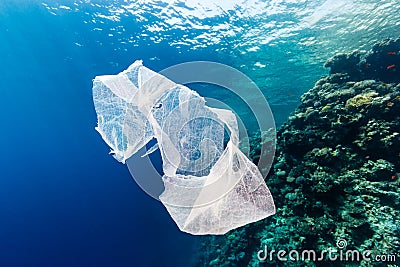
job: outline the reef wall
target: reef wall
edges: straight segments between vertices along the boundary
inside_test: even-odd
[[[397,261],[390,264],[399,264],[400,260],[400,69],[400,39],[379,41],[367,54],[357,51],[337,55],[327,61],[325,66],[330,68],[330,74],[317,82],[314,87],[301,97],[301,104],[278,131],[278,142],[274,167],[266,179],[277,206],[277,214],[260,222],[232,231],[221,237],[216,236],[207,238],[204,242],[197,266],[373,266],[381,265],[365,261],[331,261],[326,258],[318,262],[308,261],[279,261],[276,256],[263,262],[258,259],[257,252],[266,247],[270,250],[314,250],[318,252],[331,249],[338,249],[337,240],[348,242],[344,249],[363,251],[370,250],[374,254],[397,255]],[[254,146],[259,139],[255,137],[252,142]],[[380,266],[388,266],[386,261]]]

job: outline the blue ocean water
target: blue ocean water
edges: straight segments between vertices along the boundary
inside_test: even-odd
[[[109,149],[95,130],[96,118],[91,95],[92,79],[97,75],[119,73],[135,60],[142,58],[146,66],[157,71],[177,63],[195,60],[206,60],[220,62],[238,68],[254,80],[268,99],[278,125],[284,122],[299,101],[299,96],[313,85],[326,71],[322,66],[326,59],[338,52],[354,49],[367,49],[379,39],[399,36],[400,21],[397,1],[289,1],[234,1],[227,3],[220,1],[91,1],[87,0],[77,1],[2,0],[0,4],[0,124],[0,146],[2,150],[0,157],[0,266],[190,266],[196,255],[196,243],[202,239],[180,232],[162,205],[145,194],[134,182],[125,166],[117,162],[108,154]]]

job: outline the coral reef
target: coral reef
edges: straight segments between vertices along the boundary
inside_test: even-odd
[[[226,235],[209,237],[203,244],[203,254],[197,266],[381,266],[396,266],[400,261],[400,74],[400,39],[395,40],[385,40],[373,46],[372,50],[364,54],[356,51],[346,54],[340,54],[328,60],[325,66],[330,68],[330,74],[317,82],[314,87],[301,97],[301,104],[278,131],[278,142],[274,166],[266,178],[268,184],[274,197],[277,208],[277,214],[260,222],[255,223],[230,232]],[[269,251],[314,250],[318,253],[324,250],[338,249],[338,240],[347,242],[345,249],[362,251],[371,250],[373,255],[396,255],[396,262],[370,262],[362,259],[355,261],[331,261],[326,257],[320,261],[280,261],[276,256],[263,262],[258,259],[257,252],[267,247]],[[254,147],[259,139],[256,135],[252,140]]]
[[[357,50],[346,54],[339,54],[327,60],[324,66],[330,68],[330,74],[339,73],[346,73],[352,81],[359,81],[369,79],[377,80],[388,83],[400,83],[400,53],[399,49],[400,45],[400,38],[395,40],[387,39],[374,45],[368,53],[364,54]]]

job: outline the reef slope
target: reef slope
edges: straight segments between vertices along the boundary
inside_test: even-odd
[[[330,74],[316,82],[315,86],[301,97],[301,104],[278,131],[278,142],[274,167],[266,179],[276,202],[277,214],[260,222],[232,231],[223,237],[209,237],[204,242],[198,266],[361,266],[370,266],[372,263],[362,260],[357,262],[345,261],[331,261],[327,258],[317,263],[311,261],[281,262],[275,256],[264,263],[258,260],[257,252],[267,246],[268,250],[299,250],[312,249],[318,252],[330,249],[338,249],[337,242],[345,240],[347,249],[362,251],[369,250],[374,254],[397,255],[397,261],[391,264],[399,264],[400,258],[400,107],[400,39],[388,40],[377,43],[367,54],[357,51],[337,55],[327,60],[325,66],[330,68]],[[259,139],[255,137],[252,144],[256,146]]]

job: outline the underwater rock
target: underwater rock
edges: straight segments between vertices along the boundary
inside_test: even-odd
[[[390,264],[400,264],[400,86],[400,76],[398,67],[387,68],[388,65],[400,66],[400,40],[385,40],[377,44],[365,55],[355,52],[335,56],[327,62],[326,66],[331,68],[331,74],[318,80],[314,87],[302,96],[300,105],[278,132],[277,150],[274,166],[266,178],[278,209],[276,215],[259,222],[237,229],[222,237],[209,237],[203,244],[205,252],[197,266],[208,266],[209,262],[218,257],[220,266],[349,266],[371,266],[370,262],[361,259],[355,262],[331,261],[327,258],[318,262],[307,261],[291,262],[279,261],[276,256],[263,263],[257,258],[257,252],[266,246],[270,250],[301,251],[311,249],[317,252],[330,249],[338,249],[336,242],[340,240],[347,240],[347,249],[361,251],[370,250],[373,254],[396,255],[396,261]],[[253,149],[258,147],[258,138],[250,138]],[[227,257],[244,251],[244,255],[241,259]]]
[[[331,58],[327,60],[323,67],[331,68],[330,72],[331,74],[338,73],[346,73],[352,77],[352,78],[356,77],[360,78],[361,76],[361,71],[358,67],[361,58],[361,54],[360,52],[356,50],[346,54],[347,53],[338,54]]]
[[[327,60],[324,66],[330,68],[330,74],[334,74],[339,73],[348,75],[347,79],[354,81],[357,81],[371,79],[388,83],[400,83],[400,38],[396,39],[397,40],[387,39],[382,41],[374,45],[370,51],[363,55],[360,51],[355,51],[345,54],[339,54]]]

